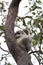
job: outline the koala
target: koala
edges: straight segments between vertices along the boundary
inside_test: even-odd
[[[15,33],[15,36],[17,43],[22,50],[26,52],[29,52],[31,48],[31,46],[32,40],[30,35],[28,35],[28,30],[24,29],[22,30],[20,30]]]

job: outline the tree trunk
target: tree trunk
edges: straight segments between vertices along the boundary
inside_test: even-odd
[[[5,25],[5,34],[6,42],[8,46],[10,52],[17,63],[17,65],[32,65],[31,58],[29,54],[20,49],[20,48],[17,44],[14,33],[14,24],[18,11],[18,7],[21,0],[12,0],[12,1],[9,8],[7,18]]]

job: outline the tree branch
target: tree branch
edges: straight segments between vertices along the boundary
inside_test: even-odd
[[[1,47],[0,48],[0,49],[4,51],[9,53],[9,51],[5,50]]]

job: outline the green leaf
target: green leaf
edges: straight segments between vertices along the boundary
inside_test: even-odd
[[[34,21],[33,26],[34,24],[37,28],[39,25],[40,20],[38,19],[34,19]]]
[[[26,26],[25,20],[23,18],[23,25]]]
[[[38,9],[43,9],[41,7],[37,6],[35,7]]]
[[[41,4],[41,1],[40,0],[36,0],[37,3],[40,4]]]
[[[37,45],[39,43],[40,39],[40,34],[39,32],[36,36],[35,34],[33,38],[34,40],[33,44]]]
[[[4,26],[0,26],[0,31],[4,31]]]
[[[7,65],[11,65],[9,62]]]
[[[35,15],[35,12],[32,12],[33,15]]]
[[[1,36],[4,32],[1,32],[0,35]]]
[[[39,37],[35,36],[33,44],[37,45],[39,41]]]
[[[29,16],[27,17],[32,19],[32,16]]]
[[[33,25],[37,27],[39,27],[39,23],[42,22],[43,22],[43,20],[40,19],[42,18],[36,18],[38,19],[34,19],[34,21]]]
[[[31,5],[30,11],[33,11],[37,9],[43,9],[35,4],[37,3],[34,3],[32,7]]]

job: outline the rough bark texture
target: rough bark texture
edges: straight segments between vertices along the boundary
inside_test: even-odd
[[[14,33],[14,22],[16,18],[18,11],[18,7],[21,0],[12,0],[11,4],[10,5],[8,13],[7,18],[5,25],[5,34],[6,42],[8,46],[10,52],[15,60],[16,60],[17,64],[18,65],[32,65],[31,58],[29,54],[21,50],[19,46],[17,44]]]

